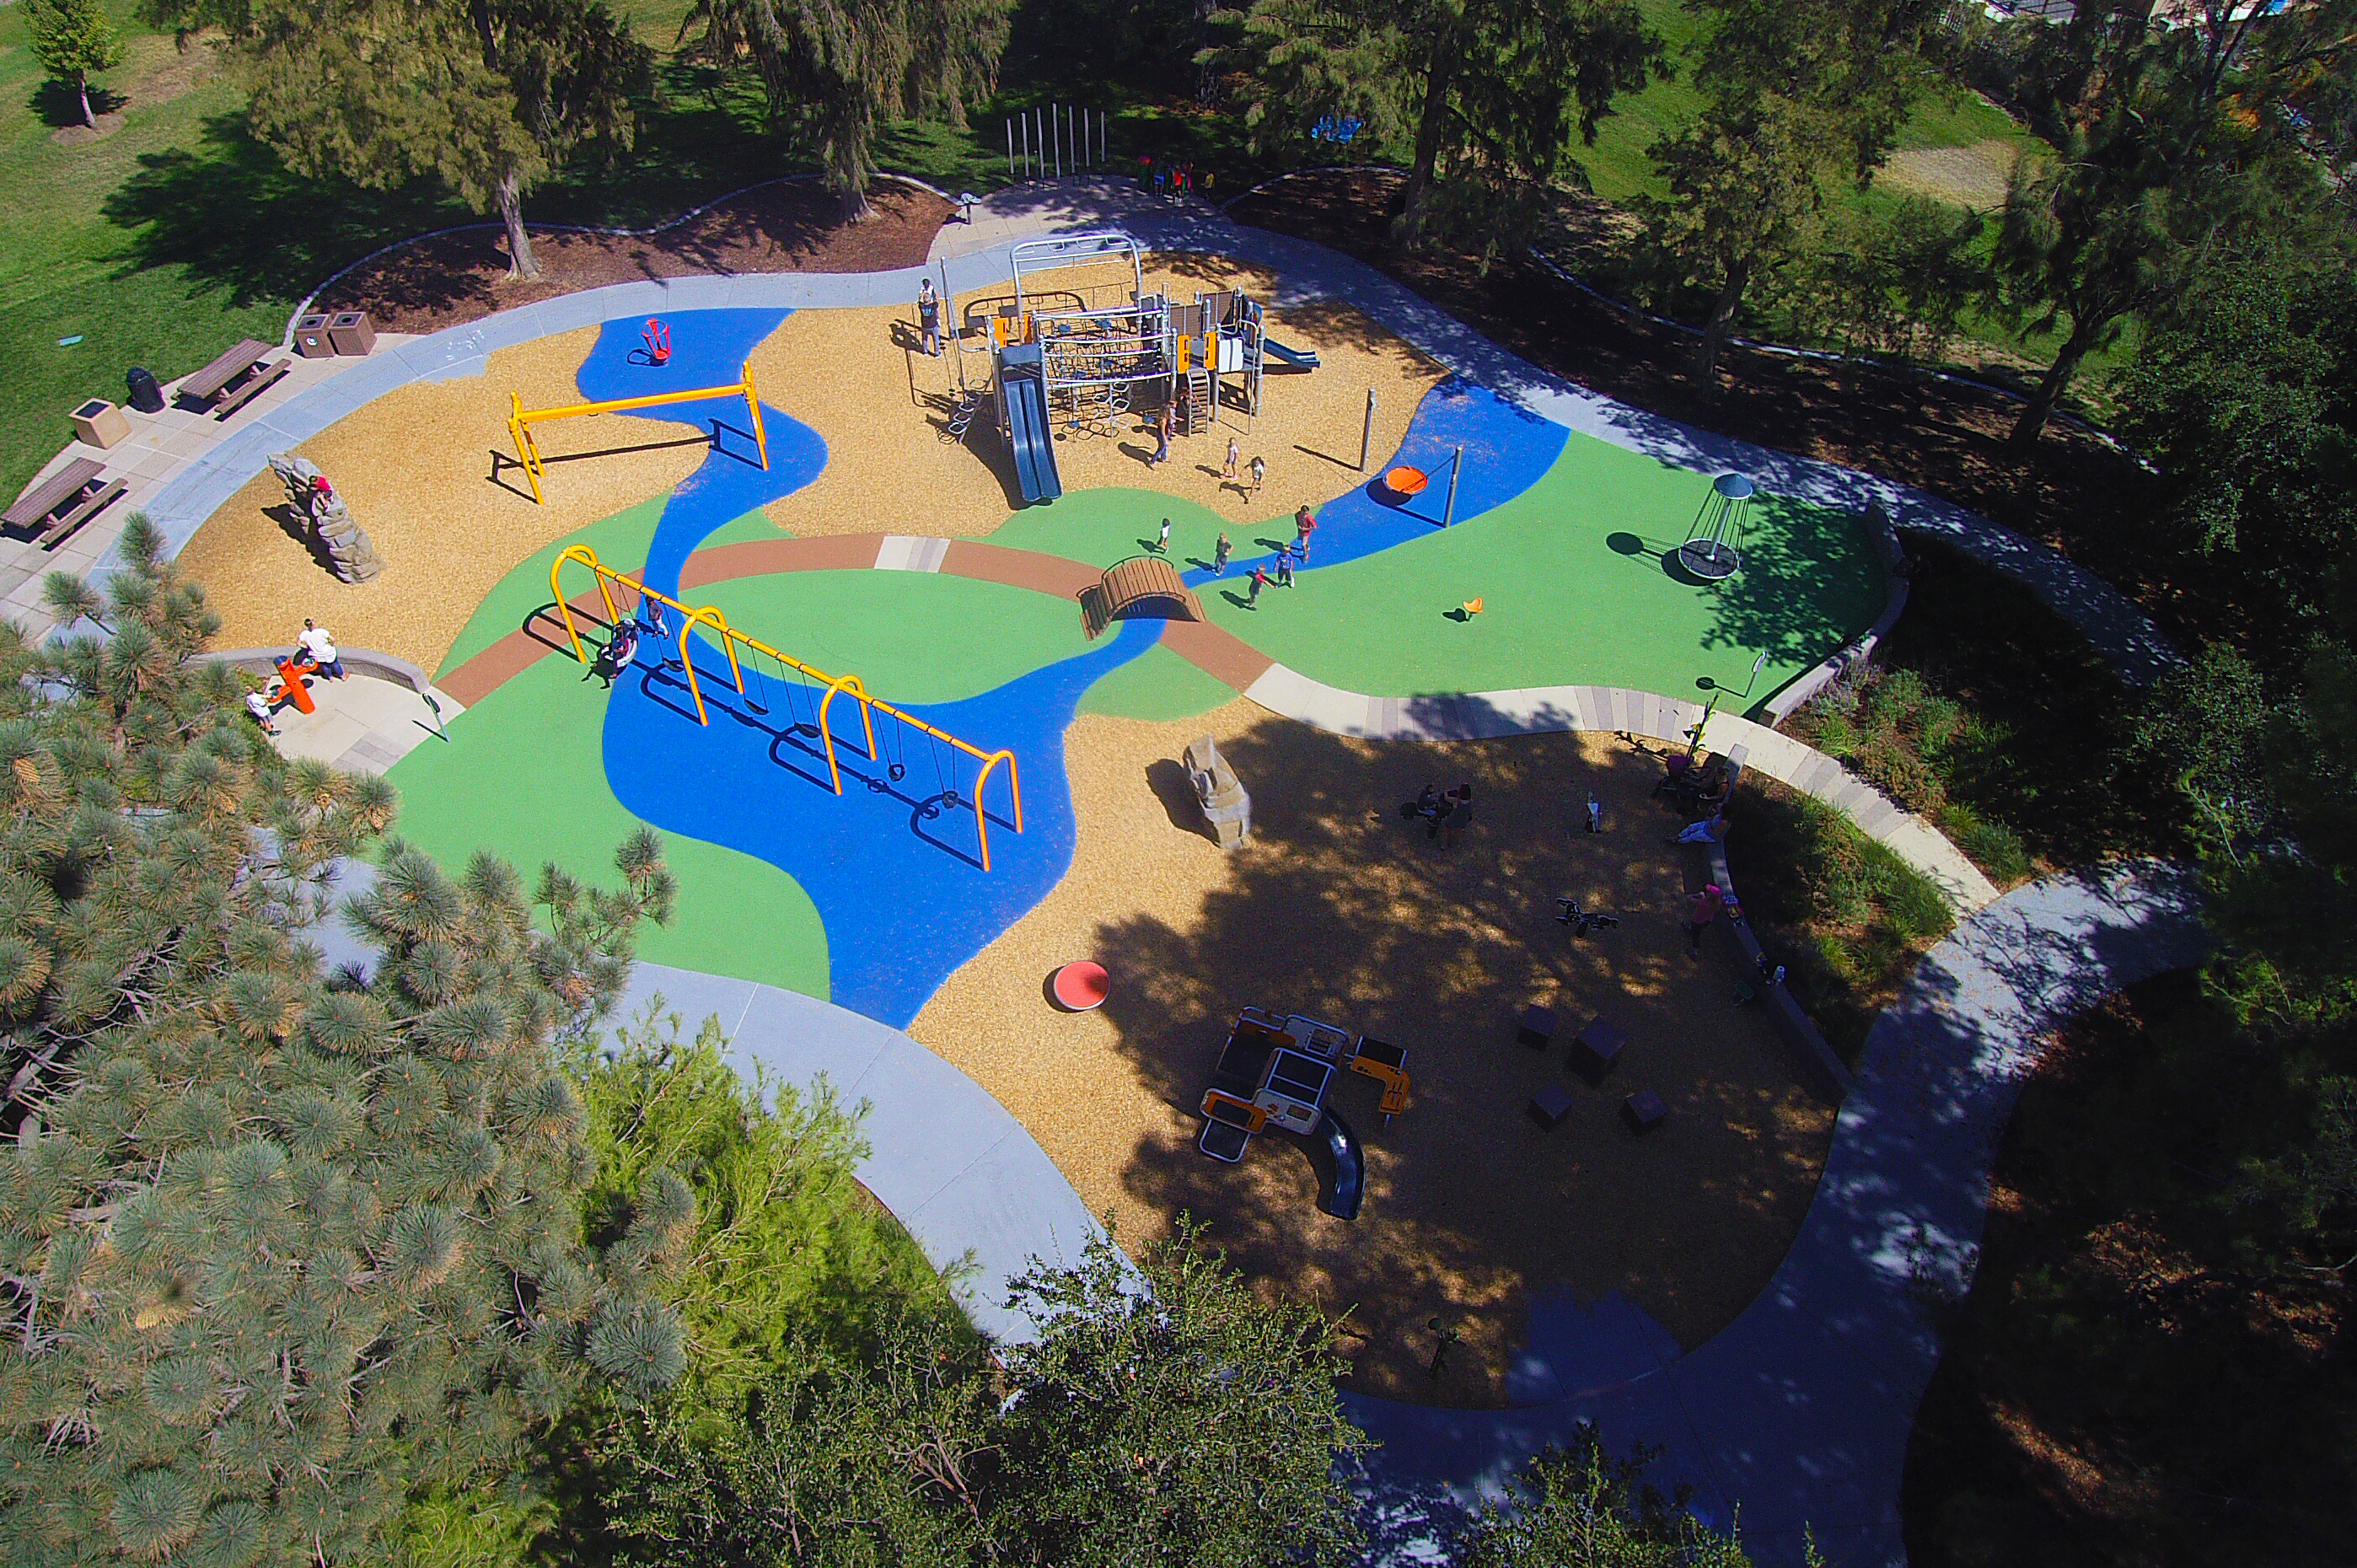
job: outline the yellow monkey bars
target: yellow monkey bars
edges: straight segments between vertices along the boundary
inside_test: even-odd
[[[655,393],[630,398],[533,410],[524,409],[519,393],[511,392],[511,414],[508,424],[537,504],[545,504],[539,481],[544,471],[544,460],[531,430],[532,424],[557,419],[636,410],[741,394],[745,399],[763,470],[768,470],[766,438],[757,390],[747,360],[742,367],[739,384]]]
[[[569,561],[586,565],[595,574],[609,626],[621,623],[611,585],[625,582],[638,593],[680,612],[679,656],[701,725],[708,725],[709,718],[690,654],[689,640],[693,628],[700,624],[717,633],[730,663],[732,679],[740,696],[746,691],[737,644],[763,654],[827,689],[818,706],[818,726],[834,794],[845,792],[827,714],[835,695],[846,693],[860,704],[866,759],[878,760],[872,714],[877,709],[924,735],[982,762],[973,795],[984,871],[992,868],[983,798],[991,771],[1003,761],[1007,769],[1016,832],[1024,832],[1018,766],[1011,750],[987,752],[866,693],[856,674],[830,675],[730,626],[716,607],[690,607],[602,564],[587,545],[567,547],[551,564],[551,590],[577,660],[589,661],[560,582],[562,568]]]

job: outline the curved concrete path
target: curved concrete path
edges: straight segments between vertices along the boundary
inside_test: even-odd
[[[1384,1444],[1371,1463],[1378,1516],[1393,1559],[1410,1562],[1480,1496],[1496,1494],[1526,1456],[1591,1422],[1616,1449],[1641,1441],[1664,1448],[1651,1478],[1694,1485],[1696,1511],[1722,1526],[1738,1516],[1747,1548],[1761,1564],[1798,1563],[1808,1530],[1837,1568],[1904,1564],[1899,1491],[1914,1412],[1941,1352],[1926,1305],[1968,1283],[1984,1224],[1990,1167],[2022,1086],[2038,1063],[2042,1038],[2065,1019],[2135,982],[2201,961],[2209,949],[2190,872],[2150,863],[2033,883],[1981,911],[1931,953],[1870,1034],[1815,1197],[1795,1244],[1768,1287],[1733,1324],[1698,1349],[1631,1378],[1624,1356],[1594,1367],[1560,1353],[1549,1369],[1573,1397],[1529,1410],[1464,1412],[1346,1395],[1353,1419]]]

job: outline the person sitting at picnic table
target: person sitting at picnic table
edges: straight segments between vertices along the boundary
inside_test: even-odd
[[[344,680],[346,673],[340,660],[339,651],[330,633],[307,617],[304,630],[297,639],[314,667],[328,679]]]
[[[1424,785],[1415,804],[1415,815],[1429,823],[1437,822],[1445,810],[1443,795],[1434,783],[1428,782]]]

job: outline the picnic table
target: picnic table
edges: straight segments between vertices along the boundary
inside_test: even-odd
[[[127,487],[124,480],[105,481],[102,462],[79,457],[27,493],[0,516],[8,527],[39,529],[38,543],[46,549],[54,547],[124,494]]]
[[[272,363],[264,363],[271,347],[250,338],[240,342],[181,382],[178,394],[201,406],[210,404],[215,419],[224,421],[289,371],[293,361],[283,357]]]

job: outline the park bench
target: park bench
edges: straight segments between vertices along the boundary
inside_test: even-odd
[[[226,420],[290,371],[292,360],[283,358],[273,363],[264,363],[270,351],[268,345],[251,338],[242,340],[181,383],[178,394],[201,407],[209,406],[216,420]]]
[[[105,481],[101,462],[79,457],[16,500],[0,518],[7,526],[38,530],[38,542],[44,550],[55,547],[123,494],[127,489],[124,480]]]

